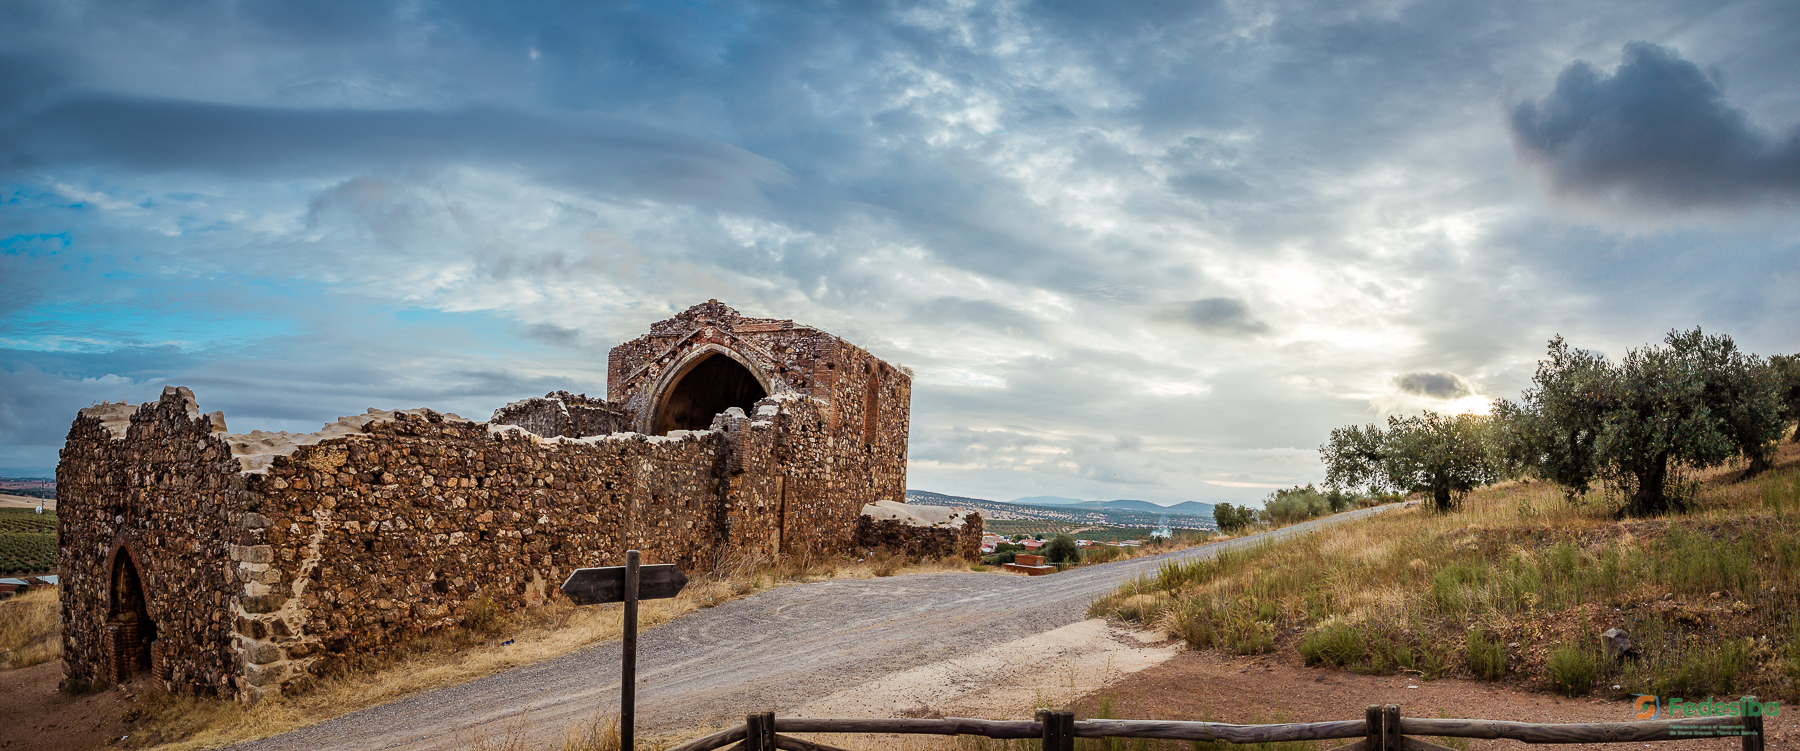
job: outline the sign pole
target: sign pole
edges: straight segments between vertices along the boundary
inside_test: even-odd
[[[621,751],[634,751],[635,668],[637,648],[637,624],[638,616],[640,551],[634,549],[626,551],[626,563],[624,575],[624,603],[622,649],[620,735]]]
[[[578,605],[593,605],[619,602],[624,603],[622,637],[622,661],[620,695],[619,734],[622,751],[634,751],[635,682],[639,601],[645,599],[661,599],[675,597],[689,582],[686,575],[674,564],[640,565],[640,550],[627,550],[625,566],[583,568],[574,570],[558,590]]]

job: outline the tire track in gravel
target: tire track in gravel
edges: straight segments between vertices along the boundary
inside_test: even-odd
[[[965,655],[1083,620],[1089,603],[1131,577],[1156,570],[1168,559],[1200,557],[1353,520],[1392,507],[1378,507],[1312,520],[1278,530],[1147,558],[1082,567],[1052,576],[1030,578],[970,573],[913,575],[864,580],[836,580],[784,586],[687,615],[639,635],[638,736],[730,723],[753,711],[780,711],[899,671]],[[320,749],[432,751],[464,747],[477,733],[498,736],[517,723],[533,747],[560,743],[566,728],[591,717],[598,708],[617,708],[621,644],[613,641],[460,685],[425,692],[276,736],[235,746],[241,751],[316,751]]]

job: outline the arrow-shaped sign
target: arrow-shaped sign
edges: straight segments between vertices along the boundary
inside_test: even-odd
[[[625,586],[626,566],[612,567],[584,568],[575,570],[561,586],[559,590],[579,605],[588,605],[621,602],[626,600]],[[687,576],[674,564],[655,564],[638,566],[639,579],[637,596],[639,600],[673,598],[688,582]]]

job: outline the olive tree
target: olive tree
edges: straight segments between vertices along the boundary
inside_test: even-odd
[[[1791,439],[1800,443],[1800,355],[1777,355],[1769,358],[1769,366],[1775,378],[1778,398],[1782,406],[1782,421],[1787,422],[1796,422],[1796,427]]]
[[[1497,462],[1513,474],[1528,474],[1563,486],[1571,497],[1587,493],[1597,474],[1596,445],[1602,430],[1602,396],[1607,392],[1606,381],[1613,376],[1609,363],[1599,353],[1571,348],[1559,334],[1549,342],[1547,359],[1539,361],[1531,389],[1526,389],[1518,403],[1500,399],[1493,407]]]
[[[1468,414],[1448,415],[1427,411],[1419,416],[1403,418],[1391,415],[1385,431],[1373,425],[1344,427],[1333,431],[1330,440],[1319,449],[1327,470],[1326,485],[1335,488],[1363,488],[1374,494],[1388,489],[1429,494],[1437,511],[1450,511],[1468,491],[1497,479],[1496,468],[1489,455],[1488,418]]]
[[[1741,453],[1755,463],[1781,431],[1772,371],[1758,359],[1738,352],[1727,336],[1707,337],[1697,328],[1688,332],[1671,331],[1663,344],[1630,349],[1616,365],[1593,353],[1570,349],[1559,335],[1550,342],[1549,359],[1540,362],[1533,384],[1516,404],[1503,402],[1495,412],[1513,442],[1510,451],[1531,474],[1565,486],[1572,495],[1584,493],[1596,479],[1605,480],[1629,496],[1623,514],[1660,515],[1680,505],[1669,491],[1681,469],[1716,466]]]
[[[1383,493],[1389,486],[1385,465],[1387,456],[1386,437],[1381,429],[1371,423],[1365,426],[1351,425],[1333,430],[1327,443],[1320,447],[1321,458],[1327,470],[1325,486],[1336,489],[1360,489],[1372,495]]]
[[[1786,429],[1780,380],[1776,370],[1759,356],[1741,352],[1729,337],[1720,335],[1707,336],[1697,327],[1690,332],[1672,332],[1666,340],[1670,348],[1693,367],[1702,385],[1702,400],[1707,411],[1746,462],[1745,478],[1770,469],[1776,447]]]
[[[1228,503],[1221,503],[1216,505],[1214,509],[1215,523],[1222,532],[1230,533],[1241,530],[1256,523],[1258,514],[1255,509],[1244,507],[1236,507]]]

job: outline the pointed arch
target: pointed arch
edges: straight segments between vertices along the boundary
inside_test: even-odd
[[[676,367],[670,368],[659,381],[653,395],[653,406],[645,432],[654,435],[664,435],[673,430],[703,430],[709,427],[715,415],[735,405],[750,413],[755,402],[771,393],[769,381],[752,363],[727,347],[709,343],[689,351]]]

